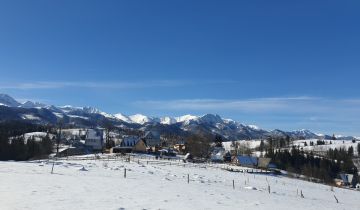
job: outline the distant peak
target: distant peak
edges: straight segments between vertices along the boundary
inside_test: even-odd
[[[188,114],[186,115],[184,115],[179,117],[175,117],[175,120],[178,122],[190,122],[190,121],[199,119],[199,117],[197,116],[192,115]]]
[[[130,118],[132,122],[140,124],[144,124],[148,122],[151,122],[151,118],[148,117],[142,114],[134,114],[136,115],[132,115],[128,117]]]
[[[43,103],[30,101],[29,100],[24,102],[20,105],[20,107],[25,108],[43,108],[47,106],[44,104]]]
[[[21,105],[21,103],[20,103],[10,96],[6,94],[0,94],[0,103],[10,107],[16,107]]]
[[[260,128],[258,126],[254,125],[249,125],[247,126],[254,130],[260,130]]]

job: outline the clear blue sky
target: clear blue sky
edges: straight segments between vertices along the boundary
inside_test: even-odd
[[[0,2],[0,92],[7,93],[18,99],[30,99],[57,105],[93,106],[110,113],[121,112],[127,114],[141,113],[153,116],[214,113],[246,123],[255,124],[268,129],[277,128],[290,130],[304,128],[320,132],[360,135],[360,97],[359,93],[360,63],[360,1],[306,1],[267,1],[212,1],[208,0],[200,1],[133,1],[72,1],[29,1],[5,0]]]

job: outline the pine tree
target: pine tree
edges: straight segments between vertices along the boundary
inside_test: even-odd
[[[215,146],[218,147],[223,147],[222,143],[223,141],[223,140],[221,136],[217,134],[215,137]]]
[[[10,146],[8,138],[4,135],[0,135],[0,160],[9,160],[10,158]]]
[[[348,155],[351,157],[353,157],[354,153],[354,150],[352,146],[351,145],[348,149]]]
[[[259,148],[259,151],[262,153],[264,150],[264,142],[265,141],[261,140]]]
[[[267,156],[271,158],[274,156],[273,143],[273,139],[270,135],[267,139],[269,146],[267,153]]]
[[[51,139],[50,138],[49,134],[47,132],[47,135],[43,138],[41,142],[42,154],[48,155],[48,154],[52,153],[53,147],[53,143]]]
[[[208,157],[208,156],[210,152],[210,142],[208,137],[201,135],[197,134],[199,135],[193,135],[189,136],[186,140],[186,146],[185,146],[187,150],[191,154],[196,157],[204,158]]]
[[[288,135],[287,134],[285,139],[288,147],[290,146],[290,136]]]

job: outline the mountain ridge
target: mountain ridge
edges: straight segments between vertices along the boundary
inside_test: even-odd
[[[68,124],[83,126],[102,126],[102,122],[105,120],[112,122],[115,126],[133,129],[140,129],[144,130],[155,129],[165,131],[169,133],[181,130],[193,133],[202,130],[214,135],[220,135],[229,140],[264,138],[269,136],[285,138],[288,136],[294,139],[319,139],[332,137],[329,135],[315,134],[309,130],[303,129],[292,131],[284,131],[279,129],[271,130],[266,130],[254,125],[247,125],[231,119],[225,119],[216,114],[207,114],[200,116],[191,115],[189,114],[177,117],[164,116],[162,117],[150,117],[142,114],[126,115],[121,113],[115,114],[110,114],[103,112],[96,108],[90,107],[76,107],[68,105],[62,106],[47,105],[42,103],[29,101],[22,103],[19,102],[7,94],[0,94],[0,121],[13,119],[18,120],[26,120],[38,123],[55,123],[60,120]],[[350,140],[356,137],[351,136],[343,136],[337,135],[338,139],[345,140]]]

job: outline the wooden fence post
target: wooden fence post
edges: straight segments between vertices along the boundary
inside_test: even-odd
[[[55,166],[55,161],[53,161],[52,170],[51,169],[51,174],[53,174],[54,164]]]
[[[124,178],[126,178],[126,168],[124,168]]]

